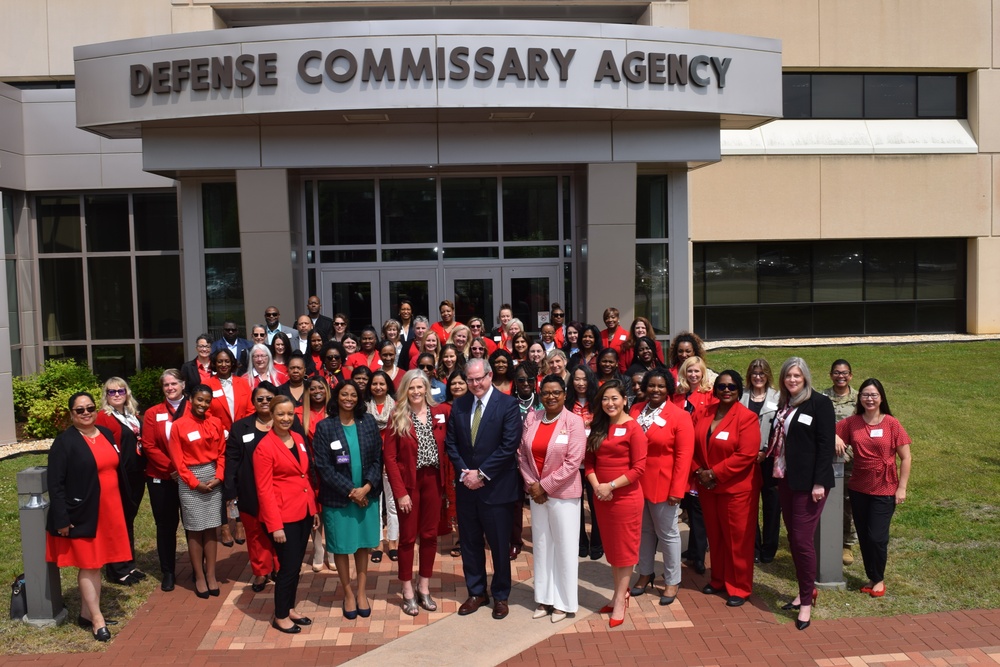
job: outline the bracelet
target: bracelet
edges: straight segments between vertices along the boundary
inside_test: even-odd
[[[616,485],[615,480],[612,480],[609,484],[610,488],[613,490],[617,489],[616,488]]]

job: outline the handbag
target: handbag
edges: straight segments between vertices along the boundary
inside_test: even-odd
[[[21,621],[28,613],[27,606],[24,573],[16,576],[11,586],[10,619]]]

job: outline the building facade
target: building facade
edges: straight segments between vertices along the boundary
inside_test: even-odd
[[[224,318],[249,327],[273,304],[290,325],[311,293],[320,295],[326,313],[344,312],[354,328],[389,317],[404,296],[432,316],[441,298],[456,300],[458,319],[476,313],[491,318],[504,301],[535,331],[555,300],[575,319],[598,321],[605,306],[617,305],[624,321],[647,315],[662,338],[689,328],[710,339],[927,332],[1000,332],[999,120],[987,111],[1000,97],[1000,1],[662,0],[651,2],[255,2],[180,0],[73,2],[2,1],[10,29],[0,56],[0,164],[8,313],[0,331],[11,343],[11,358],[0,360],[0,411],[10,417],[10,376],[35,371],[47,358],[85,358],[102,377],[185,359],[200,331],[219,332]]]

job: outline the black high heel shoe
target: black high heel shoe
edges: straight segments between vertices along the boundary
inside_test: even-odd
[[[793,602],[789,602],[782,606],[781,609],[787,611],[795,610],[799,610],[802,604],[794,604]],[[818,595],[818,589],[814,589],[812,599],[812,604],[813,606],[817,605]]]
[[[637,580],[636,585],[631,588],[630,593],[633,596],[640,596],[644,594],[647,588],[652,588],[653,584],[654,575],[640,575],[639,579]],[[645,582],[640,584],[644,578]]]
[[[93,632],[93,636],[96,641],[107,642],[111,640],[111,634],[106,626],[100,628]]]

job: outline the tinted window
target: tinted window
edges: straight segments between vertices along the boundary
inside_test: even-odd
[[[859,74],[855,75],[847,74],[813,74],[812,78],[811,97],[813,118],[836,118],[840,119],[861,118],[863,114],[863,76]]]
[[[901,75],[897,74],[883,75],[870,74],[864,76],[864,93],[865,97],[864,114],[865,118],[882,119],[903,119],[916,117],[917,79],[916,75]]]
[[[318,183],[319,213],[319,241],[321,245],[339,245],[374,244],[376,239],[374,181],[326,181]]]
[[[917,116],[923,118],[963,118],[967,117],[966,90],[966,77],[962,75],[923,75],[918,77],[917,88]]]
[[[811,106],[811,74],[784,74],[783,79],[783,93],[784,119],[800,119],[812,117]]]

